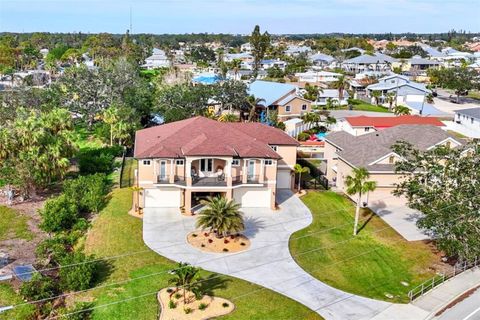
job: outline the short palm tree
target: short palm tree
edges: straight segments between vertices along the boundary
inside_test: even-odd
[[[338,95],[340,103],[343,99],[344,95],[344,89],[347,87],[348,83],[348,79],[344,77],[346,76],[341,75],[334,83],[333,81],[333,87],[337,89],[338,91]]]
[[[397,105],[399,106],[394,107],[393,111],[395,115],[409,115],[411,114],[411,110],[407,107],[402,105]]]
[[[256,98],[252,95],[250,96],[248,96],[246,100],[246,103],[249,109],[249,117],[248,121],[251,122],[253,122],[255,118],[255,115],[257,107],[261,104],[261,102],[265,103],[265,100],[261,98]]]
[[[186,301],[186,291],[193,291],[197,296],[198,292],[196,285],[198,283],[199,277],[200,268],[195,267],[187,263],[179,262],[178,267],[172,270],[171,273],[174,276],[168,281],[176,286],[177,292],[181,288],[183,288],[183,301],[185,307]]]
[[[367,169],[362,167],[353,169],[353,175],[346,176],[345,183],[347,187],[346,192],[349,195],[357,195],[356,208],[354,227],[353,236],[357,235],[358,231],[358,226],[359,216],[362,194],[372,191],[376,189],[376,181],[368,181],[369,173]]]
[[[387,94],[386,98],[387,102],[389,105],[389,110],[392,110],[393,104],[396,100],[396,94],[397,93],[391,92]]]
[[[310,173],[310,168],[308,167],[303,167],[299,164],[295,164],[294,169],[295,173],[297,173],[299,177],[298,180],[298,193],[300,193],[301,189],[301,179],[302,173]]]
[[[206,206],[199,214],[195,225],[203,230],[209,230],[216,233],[217,237],[223,237],[229,235],[227,234],[242,232],[245,228],[244,221],[242,212],[240,210],[240,204],[234,202],[234,200],[228,200],[224,197],[219,196],[215,197],[208,196],[206,200],[202,200],[201,203]]]
[[[302,116],[302,119],[305,124],[309,124],[318,126],[318,122],[320,122],[320,114],[313,112],[308,112]]]
[[[376,90],[371,92],[371,95],[375,100],[376,105],[379,105],[380,103],[380,98],[382,94],[381,91]]]
[[[218,121],[223,122],[236,122],[238,121],[238,117],[235,114],[231,113],[223,113],[218,119]]]

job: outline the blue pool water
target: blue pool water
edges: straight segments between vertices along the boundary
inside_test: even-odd
[[[317,139],[322,140],[324,140],[326,136],[326,133],[322,133],[320,132],[315,135],[317,138]]]
[[[203,84],[213,84],[219,81],[220,81],[220,77],[216,75],[200,75],[193,78],[194,83],[195,82]]]

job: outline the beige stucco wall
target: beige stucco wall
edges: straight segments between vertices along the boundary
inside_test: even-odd
[[[311,102],[299,98],[295,98],[291,100],[291,101],[284,105],[279,105],[278,108],[278,116],[281,117],[295,116],[299,116],[305,113],[311,112]],[[290,106],[291,107],[290,112],[286,112],[286,106]],[[307,110],[302,110],[302,105],[306,105],[307,106]]]
[[[324,159],[326,159],[326,165],[327,163],[326,170],[326,175],[327,179],[332,180],[336,175],[335,171],[332,170],[332,166],[333,167],[337,165],[336,154],[337,147],[331,144],[327,141],[325,142],[324,151]]]
[[[293,168],[293,167],[296,163],[297,155],[297,147],[295,146],[277,146],[277,150],[276,152],[283,158],[278,161],[278,165],[280,166],[284,166],[286,165]]]
[[[160,160],[166,160],[166,175],[169,176],[171,172],[171,159],[143,159],[139,159],[138,164],[138,176],[139,184],[142,185],[147,184],[156,183],[157,178],[160,168]],[[150,160],[150,165],[143,165],[143,160]]]

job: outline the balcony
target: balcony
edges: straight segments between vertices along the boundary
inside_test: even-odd
[[[175,175],[173,181],[173,183],[170,180],[170,176],[168,175],[158,175],[157,178],[157,184],[173,184],[185,185],[185,177]]]
[[[223,176],[218,176],[214,177],[193,177],[192,180],[192,186],[199,187],[212,186],[221,187],[225,187],[227,186],[227,182],[225,177]]]

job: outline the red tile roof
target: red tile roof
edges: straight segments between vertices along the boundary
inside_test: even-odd
[[[422,125],[445,126],[438,118],[432,117],[424,117],[416,115],[402,115],[404,116],[390,117],[371,117],[367,116],[347,117],[345,118],[348,123],[353,127],[372,127],[380,129],[385,128],[393,127],[399,125]]]
[[[136,132],[134,157],[139,158],[150,158],[157,157],[176,158],[188,156],[222,156],[245,157],[257,157],[278,159],[282,158],[268,146],[271,145],[298,145],[297,141],[278,129],[258,123],[224,123],[202,117],[196,117],[140,130]]]

